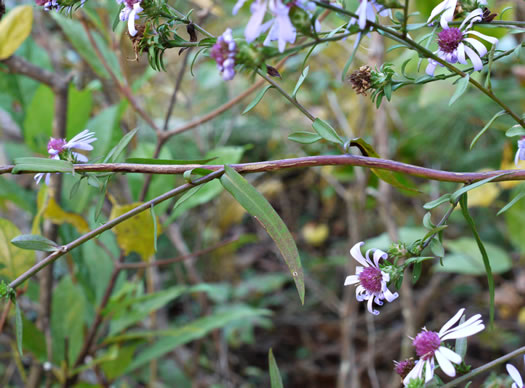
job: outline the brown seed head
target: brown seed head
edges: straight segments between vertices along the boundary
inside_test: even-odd
[[[360,67],[360,68],[349,76],[349,80],[351,83],[353,88],[357,94],[361,94],[366,96],[366,91],[370,89],[371,85],[371,68],[365,65]]]

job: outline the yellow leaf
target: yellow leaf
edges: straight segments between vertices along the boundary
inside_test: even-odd
[[[33,19],[33,11],[31,6],[27,5],[25,6],[19,6],[10,11],[0,22],[0,60],[5,59],[11,56],[25,40],[29,35],[31,31]]]
[[[149,209],[146,211],[142,212],[131,218],[119,224],[113,228],[119,247],[124,250],[126,255],[133,251],[140,255],[144,261],[148,261],[152,257],[155,252],[155,238],[153,218]],[[113,207],[110,216],[111,220],[129,211],[142,204],[142,202],[138,202],[126,205],[118,205],[113,201]],[[157,219],[157,235],[160,235],[161,231],[160,223]]]
[[[325,224],[317,224],[310,222],[303,227],[302,232],[303,237],[307,243],[313,246],[320,246],[326,241],[329,236],[329,227]]]
[[[0,276],[4,276],[11,280],[13,280],[31,267],[35,262],[35,253],[32,251],[21,249],[13,245],[10,241],[21,233],[17,226],[8,220],[4,219],[0,219],[0,262],[3,266],[0,270]]]
[[[506,143],[504,147],[502,160],[501,164],[500,169],[505,170],[521,169],[525,169],[525,161],[521,160],[519,161],[518,166],[515,165],[514,160],[514,156],[515,156],[513,148],[510,143]],[[521,181],[507,181],[505,182],[497,182],[503,189],[510,189],[523,182]]]
[[[81,216],[77,214],[64,211],[56,202],[53,197],[50,197],[45,208],[43,215],[45,219],[47,219],[56,224],[61,225],[65,223],[68,223],[72,225],[81,233],[87,233],[90,229],[88,224],[86,220]]]

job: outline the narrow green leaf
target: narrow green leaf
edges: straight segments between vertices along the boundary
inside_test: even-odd
[[[288,139],[295,142],[303,144],[310,144],[318,141],[322,139],[323,138],[319,135],[315,133],[304,131],[300,131],[292,133],[288,137]]]
[[[22,358],[23,355],[23,349],[22,345],[23,337],[23,325],[21,311],[19,305],[20,304],[16,301],[14,302],[15,306],[15,322],[16,338],[17,346],[19,353]]]
[[[474,236],[483,259],[483,261],[487,277],[490,299],[490,306],[489,311],[490,319],[490,323],[492,326],[494,321],[495,299],[495,295],[494,280],[493,276],[490,262],[484,245],[477,231],[474,221],[470,215],[467,202],[468,198],[467,192],[460,196],[460,204],[463,215],[470,227]]]
[[[498,211],[497,215],[499,215],[505,212],[509,209],[521,199],[524,197],[525,197],[525,190],[523,190],[517,194],[510,202],[499,211]]]
[[[48,239],[40,235],[25,234],[16,237],[10,241],[12,244],[22,249],[42,251],[46,251],[50,252],[56,250],[58,246],[55,242]]]
[[[268,85],[264,87],[248,105],[242,113],[243,116],[245,114],[254,108],[262,99],[267,91],[274,86],[270,85]]]
[[[505,135],[508,137],[521,136],[525,136],[525,129],[518,124],[515,125],[506,131]]]
[[[495,114],[480,131],[475,137],[472,141],[470,145],[470,149],[472,149],[475,144],[478,140],[494,122],[497,118],[507,113],[504,109]]]
[[[357,52],[357,50],[364,35],[365,34],[359,33],[357,40],[355,44],[352,52],[343,69],[341,79],[344,83],[347,72],[349,68],[353,61]]]
[[[460,96],[464,94],[464,93],[467,89],[469,82],[470,77],[467,73],[466,76],[459,79],[457,83],[456,89],[449,102],[449,106],[451,106]]]
[[[104,159],[103,163],[108,163],[106,162],[114,163],[125,149],[129,143],[138,131],[138,127],[125,135],[119,142],[108,154]]]
[[[231,167],[225,165],[225,173],[221,178],[221,182],[225,189],[253,216],[259,221],[276,244],[289,268],[298,291],[302,304],[304,304],[304,297],[305,291],[303,270],[296,245],[288,229],[282,220],[266,199],[244,178]]]
[[[412,283],[415,284],[419,279],[421,275],[422,271],[422,262],[420,261],[414,263],[412,271]]]
[[[298,92],[300,88],[306,79],[307,76],[309,72],[309,66],[307,66],[302,72],[301,76],[300,76],[298,81],[292,93],[292,97],[295,99]]]
[[[269,368],[270,378],[271,388],[283,388],[282,378],[281,377],[279,369],[271,348],[270,347],[268,358],[269,356]]]
[[[199,164],[205,164],[217,158],[200,159],[190,160],[179,160],[163,159],[141,158],[127,158],[126,163],[142,164],[163,165],[176,165]]]
[[[57,160],[48,158],[28,157],[21,157],[14,160],[15,165],[12,171],[13,175],[14,174],[25,171],[38,172],[64,172],[73,173],[73,163],[63,160]]]
[[[452,192],[451,198],[451,202],[453,203],[457,202],[460,197],[465,193],[466,193],[471,190],[481,186],[499,177],[509,174],[509,172],[499,174],[479,181],[469,185],[465,186],[453,193]]]
[[[339,136],[333,127],[328,123],[322,119],[316,118],[312,124],[312,126],[314,129],[321,137],[330,142],[343,145],[344,143],[343,139]]]
[[[424,210],[431,210],[444,203],[449,203],[450,201],[451,195],[452,194],[448,193],[440,197],[435,200],[428,202],[423,205]]]

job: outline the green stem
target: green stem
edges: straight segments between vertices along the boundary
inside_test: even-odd
[[[295,106],[306,116],[313,122],[315,118],[306,108],[290,95],[277,83],[263,72],[263,71],[258,68],[257,73],[269,83],[280,93],[290,102]]]
[[[407,36],[407,30],[408,16],[409,0],[405,0],[404,5],[404,15],[402,29],[403,37],[406,38]]]
[[[468,381],[472,378],[493,368],[515,357],[525,354],[525,346],[524,346],[505,355],[482,366],[473,370],[470,372],[442,386],[441,388],[449,388],[456,387],[458,384],[463,383]]]

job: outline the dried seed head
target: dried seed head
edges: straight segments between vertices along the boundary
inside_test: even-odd
[[[366,91],[370,89],[371,85],[371,68],[365,65],[360,67],[360,68],[349,76],[349,80],[351,83],[353,88],[357,94],[361,94],[366,96]]]
[[[138,61],[139,57],[139,53],[141,52],[144,47],[141,47],[141,43],[143,38],[144,38],[145,29],[145,25],[140,25],[136,28],[138,33],[134,36],[129,35],[130,39],[131,39],[135,55],[134,61]]]

